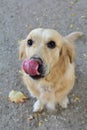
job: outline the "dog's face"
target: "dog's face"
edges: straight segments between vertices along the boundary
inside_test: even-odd
[[[44,76],[49,74],[51,70],[55,65],[58,61],[60,53],[61,48],[63,43],[63,39],[59,33],[54,30],[48,29],[36,29],[32,31],[31,31],[29,35],[27,37],[23,42],[24,42],[23,52],[21,52],[22,56],[25,55],[25,57],[23,58],[30,59],[34,59],[41,60],[41,66],[40,70],[41,72],[41,76]]]
[[[72,53],[73,53],[71,48],[67,46],[64,45],[64,39],[57,31],[50,29],[44,29],[38,28],[40,29],[36,29],[30,32],[26,39],[22,41],[22,42],[19,49],[19,54],[20,58],[25,59],[33,59],[39,62],[40,64],[39,69],[38,67],[40,74],[41,75],[32,76],[32,78],[40,78],[45,76],[48,75],[58,62],[61,56],[62,55],[66,55],[70,58],[70,62],[72,62],[73,58],[74,57]],[[63,51],[65,52],[62,52]]]

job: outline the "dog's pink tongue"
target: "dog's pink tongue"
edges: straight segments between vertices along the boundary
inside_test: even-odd
[[[22,66],[23,70],[28,74],[32,76],[40,75],[39,71],[38,71],[40,63],[37,61],[33,59],[28,60],[30,59],[23,61]]]

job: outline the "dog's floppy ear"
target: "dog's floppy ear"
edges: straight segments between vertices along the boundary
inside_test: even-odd
[[[81,32],[74,32],[72,33],[71,33],[68,35],[64,37],[64,43],[61,49],[60,54],[63,58],[63,60],[67,59],[67,57],[69,57],[70,63],[74,63],[73,62],[75,58],[75,48],[73,43],[76,42],[74,41],[82,37],[83,35],[83,33]]]
[[[66,62],[69,58],[71,64],[72,62],[73,64],[75,57],[75,52],[74,45],[73,44],[65,43],[64,43],[61,49],[60,54],[60,55],[64,62]]]
[[[20,44],[19,47],[19,59],[23,59],[26,58],[26,53],[25,52],[26,44],[25,46],[26,42],[27,41],[23,40],[18,44]]]
[[[75,40],[80,39],[84,34],[81,32],[73,32],[68,35],[64,37],[66,39],[71,42],[75,42]]]

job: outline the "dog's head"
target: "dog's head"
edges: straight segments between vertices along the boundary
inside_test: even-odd
[[[35,69],[30,68],[30,71],[27,70],[27,72],[31,77],[37,79],[35,78],[40,78],[45,76],[49,74],[52,70],[55,65],[57,65],[60,60],[60,59],[65,60],[67,58],[70,63],[73,63],[74,57],[74,48],[73,44],[69,44],[72,42],[76,39],[77,39],[80,34],[81,36],[81,33],[73,33],[65,37],[62,37],[57,31],[50,29],[46,29],[38,28],[40,29],[36,29],[30,32],[26,39],[21,42],[19,50],[19,57],[22,59],[27,59],[25,64],[27,64],[27,69],[29,69],[30,65],[33,66],[35,66]]]

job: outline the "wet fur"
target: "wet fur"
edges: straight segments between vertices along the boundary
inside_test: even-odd
[[[37,98],[37,100],[35,104],[34,105],[33,110],[34,112],[41,111],[44,107],[45,106],[49,108],[50,109],[54,110],[57,103],[64,108],[67,108],[69,101],[67,96],[73,87],[74,86],[75,78],[75,71],[74,64],[75,54],[75,50],[73,42],[77,39],[78,39],[81,34],[80,32],[75,32],[65,37],[63,37],[58,33],[54,30],[49,29],[35,29],[35,30],[31,32],[25,40],[24,40],[20,43],[19,52],[19,58],[22,59],[29,58],[34,55],[39,56],[44,59],[45,63],[48,67],[49,68],[45,68],[50,70],[49,73],[39,80],[34,80],[25,73],[23,71],[23,80],[29,91],[31,95],[32,96]],[[46,37],[45,34],[46,33],[49,33],[50,37],[52,36],[53,40],[58,41],[58,44],[57,49],[55,53],[51,49],[47,50],[46,49],[43,45],[41,48],[41,50],[34,45],[34,46],[31,52],[29,49],[30,49],[26,44],[27,39],[32,36],[33,37],[34,37],[36,41],[39,41],[39,36],[43,42],[45,38],[47,41],[47,35]],[[43,31],[46,30],[47,31],[44,34]],[[35,36],[38,35],[38,38]],[[47,53],[46,57],[45,54],[45,53]],[[44,36],[42,36],[43,33]],[[42,30],[42,35],[41,32]],[[52,64],[54,65],[49,65]],[[39,44],[41,44],[40,42]],[[40,56],[39,54],[40,52]],[[48,60],[49,58],[49,62]],[[48,52],[49,51],[51,52]],[[59,56],[56,56],[57,55]]]

